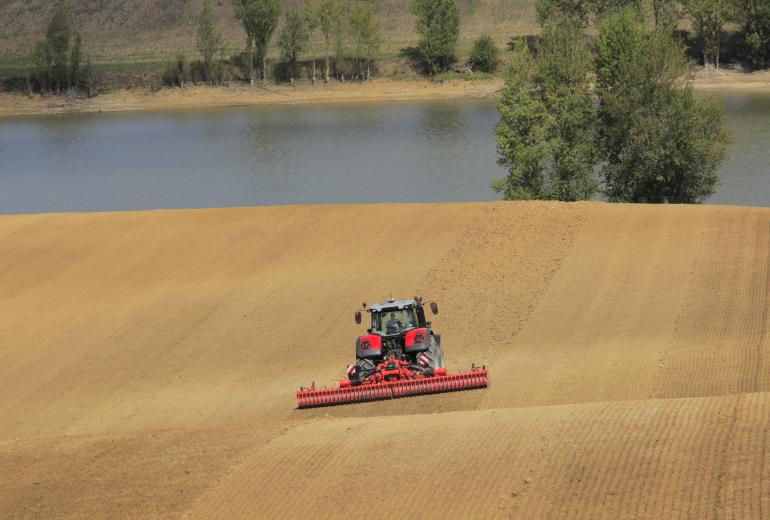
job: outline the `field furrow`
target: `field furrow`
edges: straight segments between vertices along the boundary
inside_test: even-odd
[[[345,516],[424,518],[770,519],[770,209],[751,208],[524,202],[515,203],[300,206],[181,211],[0,216],[0,518],[334,518]],[[449,370],[467,370],[474,361],[491,370],[489,389],[311,410],[296,410],[294,392],[301,384],[334,385],[354,356],[354,339],[366,327],[354,325],[353,312],[364,302],[393,296],[438,299],[440,314],[431,318],[442,339]]]

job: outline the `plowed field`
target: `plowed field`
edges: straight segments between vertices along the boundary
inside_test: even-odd
[[[754,208],[532,203],[270,207],[237,209],[9,216],[0,217],[0,518],[537,518],[770,519],[770,209]],[[294,390],[303,383],[334,384],[354,354],[353,341],[362,329],[352,318],[361,301],[379,301],[391,294],[399,298],[419,294],[439,300],[441,313],[432,322],[442,335],[449,370],[466,370],[473,361],[489,366],[493,383],[487,390],[301,411],[295,409]]]

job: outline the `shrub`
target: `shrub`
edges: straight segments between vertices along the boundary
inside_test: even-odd
[[[499,51],[490,35],[483,35],[474,41],[469,61],[469,64],[472,70],[476,70],[484,72],[493,72],[497,69]]]
[[[179,55],[173,63],[169,63],[163,75],[162,79],[163,85],[184,87],[185,82],[190,80],[191,75],[189,66],[188,65],[185,56]]]

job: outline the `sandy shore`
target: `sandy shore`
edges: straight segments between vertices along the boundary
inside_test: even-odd
[[[424,80],[377,80],[370,83],[337,83],[327,86],[320,82],[312,87],[302,84],[296,87],[286,85],[217,87],[192,87],[181,89],[166,88],[155,92],[145,89],[123,90],[98,96],[92,99],[70,100],[60,97],[27,96],[19,94],[0,94],[0,117],[73,113],[108,112],[187,109],[244,106],[332,103],[376,102],[497,97],[503,85],[502,78],[488,80],[435,82]],[[747,74],[726,70],[711,70],[697,69],[690,78],[696,90],[704,92],[745,92],[770,93],[770,71]]]
[[[500,203],[295,206],[167,211],[0,216],[0,519],[155,519],[356,518],[474,519],[767,519],[770,503],[770,208],[535,202]],[[466,370],[473,361],[488,365],[492,377],[489,389],[313,410],[296,411],[294,391],[302,384],[333,385],[354,357],[354,339],[366,326],[354,324],[353,313],[360,303],[416,294],[439,300],[440,314],[431,318],[441,337],[449,370]],[[386,244],[366,239],[371,220],[376,214],[419,227],[419,239],[397,232]],[[388,500],[373,504],[373,493]]]
[[[709,69],[699,68],[691,75],[692,83],[695,89],[702,92],[727,93],[759,93],[770,94],[770,71],[762,71],[750,73],[737,72],[732,70],[708,68]]]
[[[379,80],[368,83],[332,83],[329,87],[320,82],[313,87],[303,84],[296,87],[285,85],[221,87],[192,87],[181,89],[168,88],[155,92],[146,89],[122,90],[83,100],[66,100],[61,97],[28,96],[17,94],[0,94],[0,117],[70,113],[187,109],[243,106],[331,103],[373,102],[494,97],[502,86],[502,79],[474,81],[452,81],[441,83],[424,80],[405,81]]]

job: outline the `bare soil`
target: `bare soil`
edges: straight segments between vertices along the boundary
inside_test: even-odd
[[[770,518],[770,208],[500,202],[467,204],[308,206],[202,210],[1,216],[0,228],[0,518],[340,518],[661,518]],[[294,390],[304,383],[334,384],[352,358],[354,337],[362,331],[352,318],[361,301],[416,294],[439,299],[441,313],[432,320],[443,336],[449,369],[464,370],[474,361],[489,365],[493,385],[485,390],[303,411],[295,410]],[[371,236],[371,222],[383,215],[420,234],[397,233],[386,241]]]

